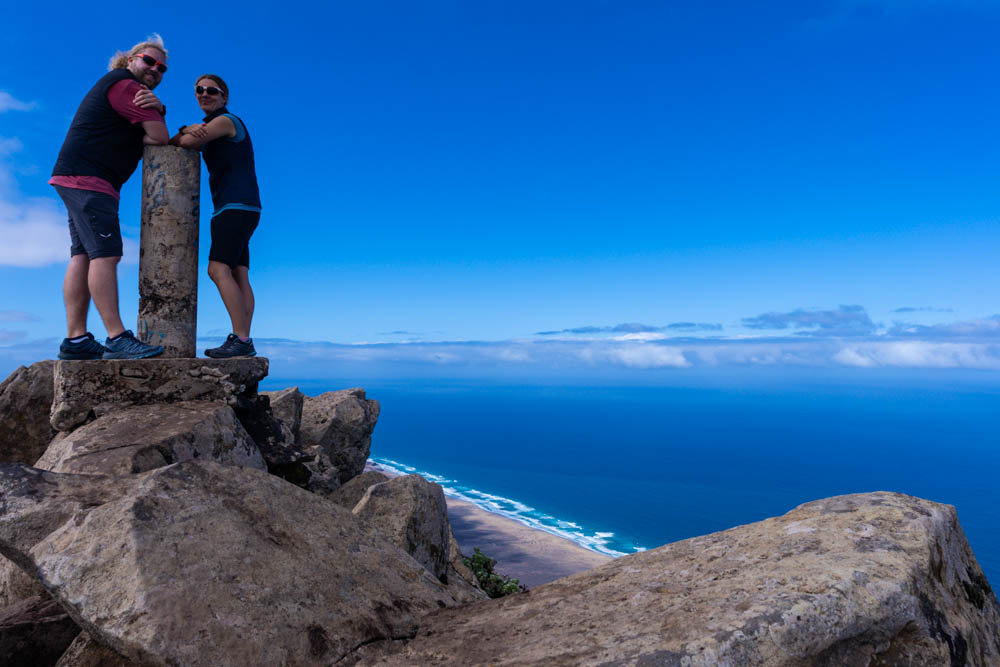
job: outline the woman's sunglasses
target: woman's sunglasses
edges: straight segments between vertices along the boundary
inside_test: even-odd
[[[212,86],[205,87],[199,85],[195,87],[195,91],[197,95],[201,95],[206,93],[213,96],[217,95],[221,95],[223,91],[219,88]]]
[[[162,74],[167,71],[167,65],[146,54],[135,54],[141,58],[146,65],[150,67],[155,67]]]

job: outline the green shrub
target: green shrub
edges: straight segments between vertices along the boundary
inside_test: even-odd
[[[463,562],[475,575],[481,588],[491,598],[497,598],[527,590],[518,580],[493,572],[497,561],[482,553],[478,547],[474,547],[474,554],[470,557],[463,556]]]

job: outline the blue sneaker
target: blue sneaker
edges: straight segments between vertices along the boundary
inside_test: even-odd
[[[229,334],[225,342],[219,347],[206,349],[204,354],[208,357],[213,358],[253,357],[257,355],[251,338],[245,342],[234,334]]]
[[[102,359],[105,352],[106,348],[96,341],[92,333],[87,331],[85,340],[73,343],[69,338],[63,339],[59,350],[58,359],[63,360],[93,360]]]
[[[153,357],[162,354],[165,349],[161,346],[153,346],[145,344],[135,338],[132,330],[126,330],[114,339],[107,339],[105,343],[106,350],[103,355],[103,359],[139,359]]]

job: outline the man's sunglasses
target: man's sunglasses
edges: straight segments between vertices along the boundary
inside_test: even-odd
[[[199,85],[195,86],[195,91],[197,95],[201,95],[206,93],[213,96],[220,95],[224,92],[221,89],[214,86],[210,86],[206,87]]]
[[[167,71],[167,65],[158,61],[153,57],[146,54],[135,54],[142,59],[145,64],[149,67],[155,67],[162,74]]]

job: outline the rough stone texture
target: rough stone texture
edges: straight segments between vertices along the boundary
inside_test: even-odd
[[[332,392],[328,392],[316,397],[304,397],[300,430],[300,441],[303,450],[314,453],[316,463],[314,473],[319,486],[319,478],[326,478],[331,491],[352,478],[362,473],[370,452],[371,436],[379,415],[379,404],[374,400],[366,400],[364,389],[353,388]]]
[[[898,494],[881,492],[832,498],[803,505],[783,516],[635,554],[517,595],[433,613],[424,619],[420,632],[400,653],[387,657],[364,657],[363,664],[632,665],[841,667],[880,666],[938,667],[951,665],[994,666],[1000,664],[1000,608],[963,534],[953,507]],[[400,647],[398,643],[383,643],[382,651]]]
[[[196,342],[199,231],[199,208],[201,161],[199,152],[172,146],[145,146],[143,165],[139,276],[139,310],[137,328],[138,338],[146,343],[163,346],[165,358],[195,358]]]
[[[367,470],[361,474],[351,479],[328,496],[330,500],[349,510],[353,509],[364,496],[367,490],[373,485],[388,481],[391,477],[374,470]]]
[[[55,361],[51,425],[59,431],[69,431],[91,419],[128,406],[178,402],[196,400],[225,402],[233,406],[241,396],[255,396],[258,382],[268,375],[268,361],[265,357],[216,360],[212,359],[171,359],[157,358],[136,360]]]
[[[429,482],[419,475],[412,474],[393,478],[388,481],[370,486],[353,510],[353,514],[375,529],[388,540],[411,555],[438,579],[447,582],[451,534],[443,491],[440,485]]]
[[[233,407],[236,416],[260,450],[269,472],[297,485],[305,487],[312,473],[304,466],[304,462],[312,458],[295,446],[295,438],[288,426],[272,414],[268,397],[264,395],[240,396]]]
[[[112,650],[98,643],[86,632],[80,632],[56,663],[55,667],[144,667],[139,663],[129,660]]]
[[[0,491],[4,512],[0,517],[0,551],[23,568],[36,571],[48,590],[91,637],[130,660],[171,665],[332,664],[365,643],[413,636],[420,616],[454,602],[438,581],[403,551],[363,529],[351,512],[261,471],[192,460],[142,474],[119,477],[59,474],[13,464],[0,464]]]
[[[0,665],[7,667],[42,667],[55,665],[65,650],[79,633],[80,629],[59,605],[49,597],[36,596],[0,610]]]
[[[449,593],[459,602],[470,602],[488,598],[480,588],[474,574],[464,564],[459,544],[448,528],[448,562],[443,580]],[[390,477],[375,470],[367,470],[363,473],[351,479],[327,497],[331,500],[348,509],[353,509],[363,498],[370,487],[389,481]],[[413,508],[405,508],[404,512],[411,512]],[[412,554],[407,547],[402,547]],[[376,523],[381,523],[377,518]]]
[[[6,558],[0,556],[0,608],[15,604],[38,596],[49,597],[47,592],[36,578]]]
[[[289,428],[295,439],[295,443],[299,444],[299,437],[302,411],[304,400],[304,396],[296,386],[284,390],[260,392],[261,395],[268,397],[272,414]]]
[[[49,411],[53,398],[53,361],[47,360],[18,368],[0,384],[0,461],[30,464],[40,456],[56,433],[49,422]]]
[[[123,475],[143,472],[178,462],[196,459],[209,459],[223,464],[265,469],[261,454],[228,405],[218,402],[189,401],[180,403],[134,406],[107,414],[75,430],[64,438],[55,441],[35,464],[36,468],[65,473]]]

